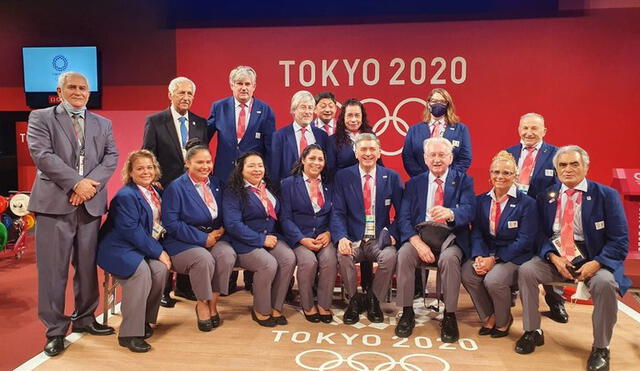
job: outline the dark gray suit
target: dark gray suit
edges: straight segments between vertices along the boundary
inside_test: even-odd
[[[89,326],[94,320],[94,312],[98,304],[99,295],[96,270],[96,256],[97,238],[101,215],[106,212],[107,200],[106,184],[116,168],[118,155],[112,133],[111,121],[86,110],[84,119],[85,149],[84,176],[80,175],[76,167],[78,161],[79,149],[71,118],[62,105],[32,111],[29,117],[27,138],[30,152],[38,171],[33,187],[28,209],[36,214],[36,254],[38,270],[39,316],[47,328],[47,337],[65,335],[71,319],[79,327]],[[74,186],[85,177],[100,182],[96,196],[78,206],[73,206],[69,201]],[[71,318],[64,315],[65,293],[70,259],[75,271],[74,278],[75,310]]]

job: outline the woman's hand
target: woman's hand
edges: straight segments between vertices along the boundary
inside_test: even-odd
[[[213,247],[216,243],[219,237],[217,230],[211,231],[213,232],[208,233],[207,238],[205,245],[205,247],[209,248]]]
[[[322,245],[314,239],[310,238],[307,237],[300,240],[300,244],[310,250],[315,252],[316,251],[320,250],[322,247]]]
[[[162,251],[162,252],[159,257],[158,260],[162,263],[167,267],[167,270],[171,270],[171,266],[172,266],[170,258],[166,251]]]
[[[331,236],[329,231],[325,231],[327,232],[322,233],[316,237],[315,241],[320,244],[320,248],[323,248],[327,246],[331,241]]]
[[[274,248],[277,242],[277,237],[273,235],[267,235],[265,239],[264,246],[266,248]]]

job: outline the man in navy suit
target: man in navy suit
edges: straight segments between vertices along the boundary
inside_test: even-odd
[[[517,163],[519,171],[518,185],[520,190],[534,198],[550,186],[558,182],[552,160],[557,150],[557,147],[543,141],[546,131],[544,119],[539,113],[526,113],[519,120],[518,133],[522,142],[507,149],[507,151],[513,155]],[[555,288],[550,285],[544,285],[546,301],[550,309],[549,318],[561,323],[567,323],[569,318],[564,306],[563,289],[559,287]]]
[[[334,243],[338,245],[338,259],[341,277],[350,300],[349,305],[345,311],[343,320],[345,324],[353,324],[359,321],[359,316],[366,306],[367,318],[372,322],[383,322],[383,314],[378,303],[385,298],[396,261],[396,250],[394,246],[398,236],[396,223],[390,223],[390,210],[392,205],[396,211],[400,206],[403,191],[400,177],[396,172],[376,164],[381,152],[379,139],[373,134],[361,133],[356,136],[355,142],[358,164],[341,170],[336,174],[334,196],[334,202],[330,225],[331,236]],[[357,280],[355,263],[366,260],[378,262],[378,266],[371,290],[367,291],[366,300],[357,292]]]
[[[318,93],[315,97],[315,102],[316,104],[315,109],[316,119],[312,123],[313,126],[321,129],[329,136],[333,135],[336,130],[336,124],[335,117],[337,110],[336,99],[334,94],[325,90],[324,92]]]
[[[275,116],[270,106],[266,103],[253,97],[256,86],[256,72],[250,66],[238,66],[230,72],[229,81],[233,96],[214,102],[211,109],[211,113],[207,121],[209,140],[218,132],[214,169],[212,173],[225,183],[234,167],[237,159],[242,154],[252,151],[260,153],[267,162],[270,156],[271,137],[275,130]]]
[[[630,285],[630,281],[624,274],[624,261],[628,252],[628,227],[620,197],[612,188],[586,179],[589,163],[589,156],[581,147],[571,145],[559,148],[553,160],[561,184],[554,185],[538,195],[537,202],[540,218],[539,239],[539,254],[519,268],[518,279],[523,307],[524,333],[515,346],[516,353],[525,354],[533,352],[536,346],[544,345],[544,336],[540,326],[541,322],[538,310],[538,285],[555,281],[569,280],[584,284],[592,297],[594,306],[592,320],[594,342],[588,361],[588,370],[609,370],[609,345],[617,318],[617,293],[623,295]]]
[[[416,267],[436,262],[432,249],[417,234],[415,226],[424,221],[434,221],[446,223],[455,235],[455,241],[442,251],[437,262],[441,281],[445,306],[445,312],[441,327],[441,338],[443,342],[450,343],[457,341],[459,337],[456,314],[461,281],[461,264],[471,256],[470,245],[469,226],[475,215],[475,196],[473,190],[473,179],[464,173],[450,167],[453,161],[453,146],[448,139],[440,137],[426,139],[423,144],[424,152],[424,159],[429,171],[414,177],[407,183],[398,218],[401,246],[398,255],[397,273],[398,287],[397,305],[403,307],[403,313],[394,332],[400,337],[409,337],[415,325],[415,317],[413,309],[414,287],[414,274]]]
[[[64,351],[64,339],[71,321],[73,332],[87,332],[94,335],[109,335],[114,333],[114,329],[100,324],[95,320],[94,313],[98,305],[99,295],[96,267],[97,238],[102,216],[107,210],[107,183],[116,168],[118,155],[112,133],[111,121],[89,111],[86,107],[90,93],[89,85],[85,76],[76,72],[65,72],[59,76],[57,90],[62,103],[57,106],[32,111],[29,117],[27,138],[29,150],[37,170],[28,209],[36,215],[36,257],[38,272],[38,314],[46,329],[47,341],[43,351],[49,356],[56,356]],[[75,309],[71,317],[65,315],[65,293],[69,270],[69,261],[74,266],[74,279]]]
[[[195,97],[196,86],[191,80],[185,77],[176,77],[168,85],[168,97],[171,102],[170,108],[149,116],[146,120],[142,148],[150,150],[156,157],[162,170],[162,176],[159,181],[162,187],[166,187],[175,179],[184,173],[184,157],[186,153],[185,146],[189,139],[197,138],[206,144],[207,136],[206,120],[189,111]],[[188,275],[177,274],[175,295],[192,300],[196,299],[191,286]],[[173,288],[173,278],[170,274],[161,299],[161,305],[168,308],[173,307],[176,301],[170,297],[170,293]]]
[[[326,150],[327,139],[327,135],[323,130],[310,125],[312,120],[315,107],[315,100],[312,94],[307,91],[301,90],[294,94],[291,101],[290,111],[294,119],[293,123],[280,129],[273,135],[271,148],[272,152],[269,170],[269,178],[278,189],[281,181],[291,175],[291,170],[294,164],[299,158],[301,152],[310,144],[317,144]]]

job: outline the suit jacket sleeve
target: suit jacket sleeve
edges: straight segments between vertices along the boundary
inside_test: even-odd
[[[282,156],[281,156],[283,149],[284,131],[278,131],[272,135],[269,139],[265,138],[265,144],[267,141],[271,142],[270,148],[273,152],[268,156],[270,162],[267,171],[268,169],[269,178],[274,181],[276,188],[280,187],[281,176],[282,160]]]
[[[183,204],[180,192],[182,191],[179,186],[179,183],[174,182],[163,192],[162,213],[162,218],[163,226],[172,237],[185,243],[204,247],[208,238],[208,234],[202,231],[197,228],[186,223],[181,218],[181,214],[186,206]]]
[[[150,151],[153,153],[157,153],[157,139],[155,125],[153,125],[151,118],[148,116],[145,123],[143,139],[142,148]]]
[[[250,228],[243,220],[243,201],[234,192],[231,188],[226,188],[223,197],[223,207],[224,211],[223,216],[225,231],[231,235],[234,239],[251,246],[262,247],[266,239],[266,233],[257,232]]]
[[[106,187],[107,183],[117,166],[118,154],[113,135],[111,122],[107,120],[102,122],[107,126],[104,129],[104,135],[106,135],[104,154],[101,162],[85,176],[88,178],[100,182],[99,190]]]
[[[401,246],[398,242],[400,241],[400,233],[398,225],[398,214],[401,208],[403,192],[403,185],[399,175],[393,171],[391,178],[392,184],[392,204],[394,208],[396,215],[394,219],[389,228],[390,232],[397,242],[397,247]]]
[[[343,181],[339,180],[338,181],[339,175],[334,183],[333,206],[330,221],[330,230],[332,239],[334,243],[338,243],[343,238],[348,237],[346,229],[347,221],[346,212],[347,214],[347,207],[343,188],[344,186]]]
[[[623,264],[628,252],[628,226],[622,204],[618,194],[615,190],[608,188],[602,188],[602,197],[604,197],[605,233],[605,243],[600,253],[593,259],[613,271],[619,268]],[[583,226],[583,229],[590,228],[592,226]]]
[[[402,158],[404,167],[406,172],[412,177],[424,172],[423,167],[414,157],[414,152],[415,150],[413,145],[412,136],[416,135],[414,126],[410,128],[405,139],[404,145],[402,151]]]
[[[399,241],[403,243],[408,241],[410,237],[417,234],[413,225],[411,213],[413,203],[416,202],[415,197],[414,182],[410,180],[406,184],[406,188],[403,195],[400,208],[396,216],[396,220],[398,227],[400,237]]]
[[[120,236],[129,242],[133,246],[147,257],[158,259],[163,250],[161,244],[145,231],[142,225],[139,207],[135,204],[138,202],[132,195],[120,196],[113,198],[109,212],[115,214],[112,216],[115,228],[118,232]]]
[[[471,145],[470,134],[467,126],[458,125],[461,129],[460,138],[460,147],[458,155],[456,155],[452,164],[452,168],[461,172],[466,172],[469,168],[471,164],[472,160],[472,150]]]
[[[454,222],[448,224],[456,228],[468,226],[473,221],[475,217],[476,197],[473,190],[473,180],[471,176],[467,175],[463,175],[461,178],[459,204],[455,207],[451,208],[454,214]]]
[[[210,141],[214,135],[217,130],[216,121],[216,106],[215,102],[211,105],[211,110],[210,115],[206,122],[207,132],[208,141]]]

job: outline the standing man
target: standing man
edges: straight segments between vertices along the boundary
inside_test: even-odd
[[[378,303],[385,298],[396,263],[396,250],[394,246],[398,236],[396,222],[391,223],[390,218],[391,205],[398,211],[401,202],[403,189],[399,175],[394,171],[376,164],[381,152],[379,139],[373,134],[361,133],[355,137],[356,156],[359,164],[337,171],[334,186],[334,202],[330,224],[331,237],[338,248],[338,260],[341,278],[350,301],[343,318],[344,324],[353,324],[359,321],[360,313],[366,310],[368,320],[377,323],[383,321],[383,314]],[[378,265],[371,289],[367,291],[366,298],[357,293],[357,279],[355,263],[363,261],[376,261]]]
[[[168,97],[171,103],[169,108],[149,116],[146,120],[142,147],[154,153],[160,165],[162,172],[162,176],[159,181],[163,188],[167,187],[172,181],[184,173],[184,158],[186,154],[185,146],[189,139],[198,138],[203,144],[207,143],[207,133],[206,120],[189,111],[195,96],[196,87],[192,80],[185,77],[176,77],[168,85]],[[196,300],[195,295],[192,290],[188,275],[177,274],[175,295],[191,300]],[[164,307],[174,307],[176,300],[170,297],[173,286],[173,277],[170,273],[160,303]]]
[[[514,157],[518,165],[519,172],[518,185],[519,189],[534,199],[542,192],[550,186],[558,183],[552,161],[554,155],[558,148],[543,141],[546,131],[544,119],[542,115],[535,113],[527,113],[520,118],[518,132],[522,142],[507,149]],[[544,285],[545,293],[545,300],[550,309],[549,318],[560,323],[567,323],[569,318],[564,306],[563,288]]]
[[[316,104],[315,108],[316,120],[311,124],[315,127],[322,129],[329,136],[334,134],[336,130],[335,116],[337,111],[336,99],[333,93],[327,91],[319,93],[315,97]]]
[[[455,235],[455,241],[441,252],[437,265],[441,278],[445,309],[441,330],[441,340],[446,343],[452,343],[458,340],[459,334],[456,316],[461,280],[461,264],[471,256],[469,225],[475,216],[475,196],[473,190],[473,179],[465,173],[450,167],[453,161],[453,146],[448,139],[440,137],[426,139],[423,144],[424,152],[424,161],[429,171],[416,176],[408,181],[398,217],[398,223],[400,231],[400,238],[403,243],[398,253],[397,274],[398,288],[397,305],[403,307],[403,313],[394,332],[399,337],[409,337],[415,325],[415,315],[413,309],[414,287],[414,272],[417,267],[437,262],[431,249],[416,232],[415,225],[425,221],[435,221],[446,223]]]
[[[107,183],[116,168],[118,155],[113,136],[110,120],[90,112],[86,108],[90,93],[88,81],[84,75],[76,72],[65,72],[59,76],[57,91],[62,103],[56,106],[32,111],[29,117],[27,138],[30,152],[38,171],[33,187],[28,209],[36,214],[36,254],[38,273],[38,307],[39,317],[47,329],[46,333],[47,341],[43,351],[49,356],[56,356],[64,351],[64,340],[70,323],[74,322],[71,331],[96,335],[112,335],[115,329],[100,324],[95,320],[94,313],[98,305],[99,295],[96,267],[97,240],[101,219],[107,208]],[[69,260],[74,268],[74,279],[75,309],[71,317],[64,315],[65,293],[69,269]]]
[[[282,180],[291,175],[291,170],[294,164],[299,158],[303,150],[310,144],[317,144],[326,150],[327,138],[327,134],[321,129],[311,126],[315,105],[315,100],[312,94],[307,91],[302,90],[295,93],[291,100],[290,111],[293,117],[293,123],[280,129],[273,135],[272,142],[272,150],[271,163],[269,169],[269,178],[278,189]]]
[[[540,217],[540,253],[518,269],[518,280],[523,308],[524,333],[515,345],[515,352],[526,355],[545,343],[538,308],[538,285],[555,281],[567,280],[583,282],[589,290],[594,305],[592,319],[594,341],[587,365],[587,370],[609,370],[609,347],[617,317],[617,293],[624,295],[631,282],[624,274],[624,261],[628,252],[628,227],[620,196],[613,188],[585,179],[589,165],[589,156],[582,148],[572,145],[559,148],[552,160],[561,183],[552,186],[537,196],[537,204]]]

